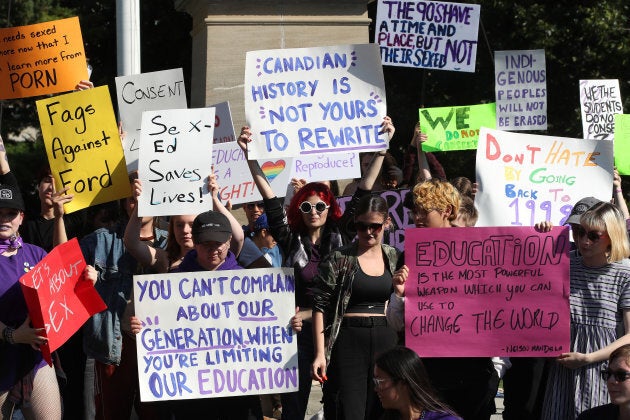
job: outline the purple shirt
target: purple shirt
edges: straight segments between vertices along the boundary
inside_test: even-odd
[[[26,243],[18,250],[16,254],[8,257],[0,255],[0,321],[9,327],[18,328],[24,321],[28,313],[26,303],[19,282],[19,278],[31,269],[46,256],[46,251],[36,246]],[[16,345],[8,345],[2,341],[0,360],[0,392],[4,392],[10,388],[23,376],[35,367],[39,368],[45,363],[42,359],[41,353],[32,350],[30,346],[22,344]]]

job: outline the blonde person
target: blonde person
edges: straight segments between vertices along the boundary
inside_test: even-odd
[[[423,360],[432,383],[444,401],[466,420],[488,420],[494,411],[494,398],[498,387],[499,377],[491,358],[427,358]],[[456,223],[461,203],[460,193],[450,183],[433,178],[416,185],[405,204],[412,212],[414,223],[417,228],[448,228],[457,227]],[[409,272],[407,265],[403,265],[394,275],[393,280],[394,291],[387,309],[388,322],[399,331],[404,329],[404,307],[405,285]]]
[[[613,350],[622,345],[630,343],[630,267],[622,262],[630,253],[630,246],[622,214],[612,203],[601,202],[594,205],[581,215],[579,224],[572,228],[579,252],[571,251],[570,259],[571,351],[558,356],[550,371],[543,407],[543,419],[574,418],[584,410],[610,402],[606,384],[600,374]]]

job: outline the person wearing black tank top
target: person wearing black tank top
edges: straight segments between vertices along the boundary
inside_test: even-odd
[[[336,418],[364,420],[381,417],[382,409],[373,387],[373,365],[379,354],[395,346],[397,342],[397,332],[388,326],[385,314],[385,307],[392,290],[392,278],[398,262],[398,250],[382,243],[384,230],[390,225],[387,202],[381,197],[370,195],[359,199],[353,221],[357,232],[357,239],[351,244],[334,251],[320,264],[318,273],[314,280],[313,333],[315,344],[315,358],[312,365],[313,378],[324,383],[325,388],[333,388],[333,392],[327,393],[336,397],[324,402],[325,419]]]

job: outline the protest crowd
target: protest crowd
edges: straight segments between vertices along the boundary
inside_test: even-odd
[[[387,150],[396,126],[373,90],[368,101],[334,102],[337,92],[348,93],[359,83],[345,78],[317,104],[330,120],[294,129],[295,120],[308,120],[310,105],[288,106],[280,110],[248,105],[276,130],[262,130],[259,122],[249,121],[231,141],[232,149],[219,149],[227,162],[237,155],[245,165],[243,178],[226,190],[235,160],[226,169],[213,160],[212,137],[200,121],[215,120],[214,110],[143,109],[139,156],[133,169],[126,142],[139,129],[127,128],[123,112],[113,130],[97,127],[98,139],[70,146],[70,135],[55,132],[67,103],[52,97],[37,104],[45,140],[54,139],[48,162],[34,177],[40,208],[27,208],[0,138],[0,419],[81,419],[92,420],[149,419],[304,419],[313,381],[323,386],[321,419],[397,419],[488,420],[496,412],[495,396],[502,388],[505,420],[554,419],[630,419],[630,217],[608,140],[593,141],[579,150],[558,140],[531,139],[525,151],[512,146],[510,133],[484,128],[448,132],[479,137],[478,152],[488,164],[523,163],[545,154],[545,168],[534,167],[529,184],[517,184],[524,166],[495,167],[471,180],[440,164],[436,151],[449,151],[448,135],[435,143],[430,109],[421,114],[400,164]],[[299,69],[316,74],[347,68],[345,49],[334,52],[316,50],[309,58],[287,50],[283,59],[260,58],[258,86],[250,84],[249,101],[263,101],[306,90],[319,94],[324,82],[278,82]],[[352,150],[352,157],[325,160],[324,178],[282,177],[285,160],[322,152],[336,141]],[[90,115],[103,113],[96,97],[104,92],[83,79],[67,97],[76,98],[74,120],[82,120],[77,135],[90,130]],[[75,159],[115,145],[121,157],[87,161],[95,172],[81,171]],[[575,188],[558,200],[537,202],[543,183]],[[573,176],[552,174],[555,162],[566,167],[584,160]],[[182,131],[197,133],[210,143],[189,147]],[[353,122],[331,134],[340,117],[369,119],[369,125]],[[352,165],[357,176],[339,193],[339,183]],[[351,55],[361,67],[364,50],[355,45]],[[387,59],[405,61],[391,48]],[[446,6],[423,14],[450,13]],[[458,121],[469,118],[468,111],[456,112]],[[317,164],[294,163],[313,172]],[[513,219],[498,222],[494,212]],[[501,204],[490,196],[500,190]],[[278,78],[262,86],[265,76]],[[94,103],[81,108],[83,97]],[[66,260],[77,252],[81,261]],[[458,289],[467,299],[454,299]],[[238,222],[239,211],[248,224]]]

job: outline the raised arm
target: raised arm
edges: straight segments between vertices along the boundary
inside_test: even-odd
[[[357,187],[362,190],[367,191],[371,191],[380,172],[386,153],[386,151],[381,151],[375,153],[371,162],[365,173],[361,179]],[[382,127],[381,132],[388,133],[390,141],[395,131],[395,128],[390,117],[386,116],[384,119],[381,126]]]
[[[149,268],[159,273],[163,273],[167,271],[169,266],[167,253],[161,249],[152,247],[149,243],[141,240],[140,235],[142,224],[142,219],[137,214],[138,205],[136,205],[126,227],[124,237],[124,242],[125,246],[131,255],[145,268]],[[136,200],[140,195],[142,191],[142,185],[140,180],[136,178],[132,187],[133,195]]]
[[[251,131],[249,127],[245,126],[241,128],[241,133],[237,140],[238,143],[248,160],[248,165],[253,178],[256,185],[263,198],[270,199],[274,197],[275,195],[257,160],[249,160],[247,147],[249,143],[253,141]]]
[[[55,189],[55,185],[53,181],[53,190],[52,199],[54,215],[53,244],[53,248],[68,241],[63,215],[65,214],[64,208],[64,204],[71,202],[74,196],[66,194],[69,189],[69,186],[58,192]]]
[[[418,175],[416,181],[419,182],[431,179],[432,177],[429,165],[427,159],[426,155],[422,148],[422,144],[427,140],[427,135],[421,131],[420,123],[418,122],[415,127],[414,131],[414,135],[411,141],[410,146],[416,149],[417,156],[419,169]]]
[[[614,194],[615,203],[623,215],[625,220],[630,219],[630,213],[628,209],[627,204],[623,195],[621,178],[618,171],[616,167],[614,169],[614,176],[613,180]]]
[[[244,238],[244,234],[242,226],[240,224],[232,214],[223,204],[219,198],[219,187],[214,170],[208,178],[208,187],[212,195],[213,205],[213,209],[225,215],[230,222],[232,233],[232,237],[230,245],[230,250],[237,256],[239,255],[243,246]]]

